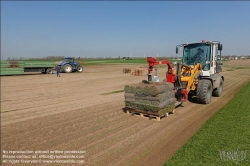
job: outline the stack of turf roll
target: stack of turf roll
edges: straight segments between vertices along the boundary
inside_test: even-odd
[[[125,105],[127,108],[131,108],[140,112],[146,112],[149,114],[157,115],[161,116],[167,113],[172,111],[175,107],[175,94],[173,90],[174,88],[173,84],[166,82],[153,82],[145,83],[141,82],[137,84],[126,85],[124,89],[125,93]]]
[[[129,68],[124,68],[123,71],[123,73],[131,73],[131,69]]]
[[[144,74],[144,69],[134,69],[131,73],[131,75],[138,76],[143,76]]]
[[[17,61],[11,60],[9,61],[1,61],[0,64],[0,75],[15,75],[24,74],[24,62],[22,61]]]

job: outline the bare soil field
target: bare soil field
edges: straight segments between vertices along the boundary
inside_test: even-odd
[[[250,68],[250,60],[248,59],[246,60],[233,60],[225,61],[223,64],[223,65],[228,66],[249,66]]]
[[[221,73],[225,78],[223,97],[213,97],[210,105],[202,105],[191,101],[184,103],[182,107],[177,108],[174,114],[162,119],[160,122],[137,116],[132,116],[123,112],[124,104],[124,92],[118,93],[103,94],[115,91],[122,90],[126,84],[138,83],[147,78],[146,71],[144,76],[133,76],[122,72],[123,68],[132,68],[145,67],[145,65],[107,65],[103,66],[90,66],[84,67],[83,73],[74,73],[66,74],[62,73],[60,78],[55,75],[29,74],[18,76],[7,76],[1,77],[1,151],[6,150],[81,150],[86,151],[85,158],[85,165],[110,165],[114,166],[129,165],[143,165],[156,166],[161,165],[175,153],[201,125],[215,113],[220,108],[229,101],[238,90],[246,83],[250,81],[250,69],[246,68],[240,69],[235,69],[232,71],[225,70]],[[161,80],[164,79],[167,68],[162,67],[157,70]],[[234,61],[223,62],[226,66],[235,65]],[[250,61],[244,61],[245,66],[250,66]],[[237,65],[242,64],[237,61]]]

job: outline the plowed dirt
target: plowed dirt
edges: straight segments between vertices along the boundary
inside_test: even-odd
[[[85,165],[110,165],[114,166],[129,165],[161,165],[175,153],[201,125],[215,113],[220,108],[230,100],[233,96],[244,84],[250,80],[250,69],[236,69],[232,71],[225,70],[221,73],[225,78],[223,97],[213,97],[210,105],[202,105],[191,101],[183,104],[183,106],[176,109],[175,113],[163,119],[159,122],[136,116],[132,116],[123,112],[124,104],[124,93],[111,93],[107,95],[100,95],[102,94],[123,89],[126,84],[137,83],[144,79],[148,79],[146,75],[142,76],[133,76],[122,72],[124,67],[132,68],[145,67],[145,65],[107,65],[105,66],[89,66],[85,67],[83,73],[74,73],[66,74],[62,73],[60,78],[55,75],[32,74],[20,76],[13,76],[1,77],[1,150],[81,150],[86,151],[85,158]],[[158,73],[162,81],[166,72],[166,68],[159,68]],[[228,62],[228,66],[233,62]],[[250,61],[247,65],[250,66]]]

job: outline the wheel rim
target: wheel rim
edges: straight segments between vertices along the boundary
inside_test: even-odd
[[[82,72],[83,68],[82,70],[82,67],[79,67],[78,70],[80,72]]]
[[[71,67],[67,66],[66,65],[65,71],[67,72],[71,72]]]

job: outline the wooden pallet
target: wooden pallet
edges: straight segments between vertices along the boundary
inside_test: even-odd
[[[139,116],[144,118],[155,119],[157,121],[159,121],[163,118],[169,116],[169,114],[174,114],[175,110],[175,109],[170,112],[167,113],[163,115],[158,115],[154,113],[142,111],[143,110],[137,110],[129,108],[125,108],[127,114]]]
[[[158,115],[160,114],[145,111],[131,108],[127,107],[125,107],[125,110],[127,114],[140,116],[141,117],[152,119],[155,119],[156,121],[160,121],[162,118],[170,116],[169,115],[169,114],[173,114],[175,113],[175,109],[174,109],[171,111],[163,115]],[[182,106],[182,102],[180,102],[176,101],[175,106],[175,108]]]

